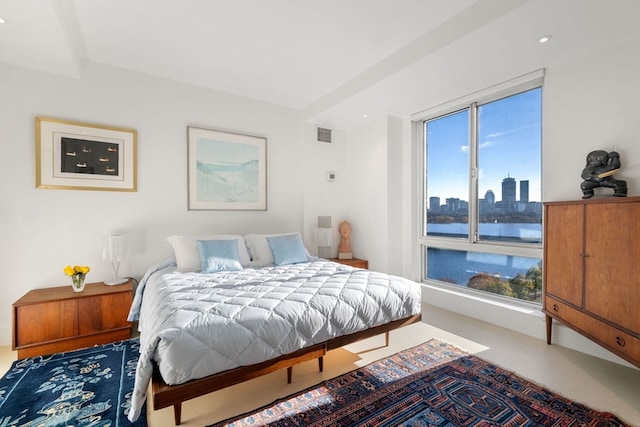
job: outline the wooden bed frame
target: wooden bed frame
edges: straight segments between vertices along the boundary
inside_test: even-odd
[[[318,358],[320,372],[323,370],[323,356],[330,350],[384,333],[386,337],[385,345],[389,346],[389,331],[417,322],[421,321],[421,313],[410,317],[398,320],[351,334],[334,338],[323,343],[317,344],[277,358],[253,365],[241,367],[219,373],[200,379],[192,380],[182,384],[169,386],[163,381],[155,364],[152,382],[152,396],[154,411],[169,406],[174,406],[174,418],[176,426],[181,424],[181,408],[182,402],[273,372],[287,367],[287,378],[289,383],[291,382],[292,368],[296,364]]]

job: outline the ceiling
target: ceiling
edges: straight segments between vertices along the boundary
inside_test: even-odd
[[[0,62],[80,79],[87,64],[93,62],[133,70],[299,110],[303,120],[336,128],[348,129],[386,114],[404,116],[526,73],[640,38],[640,0],[137,0],[0,0],[0,17],[7,21],[0,25]],[[554,37],[543,45],[537,40],[547,33]]]

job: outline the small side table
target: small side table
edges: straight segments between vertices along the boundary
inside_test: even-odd
[[[87,284],[83,292],[74,292],[70,285],[50,288],[32,289],[12,305],[13,317],[12,349],[18,351],[18,359],[72,350],[131,338],[131,322],[126,321],[133,297],[133,279],[121,285],[108,286],[101,282]]]
[[[368,260],[361,259],[355,258],[351,259],[347,259],[331,258],[330,261],[358,268],[367,269],[368,269]]]

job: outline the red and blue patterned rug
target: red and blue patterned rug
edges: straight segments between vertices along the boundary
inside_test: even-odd
[[[501,368],[472,355],[468,355],[452,345],[434,339],[423,344],[353,371],[268,405],[253,412],[216,424],[210,427],[283,426],[374,426],[378,427],[405,426],[439,426],[443,427],[482,426],[627,426],[610,413],[596,411],[586,406],[573,402]]]
[[[90,348],[45,356],[32,357],[15,361],[9,370],[0,380],[0,426],[100,426],[104,427],[133,426],[146,426],[146,412],[144,408],[139,419],[133,424],[127,420],[139,352],[138,338]]]

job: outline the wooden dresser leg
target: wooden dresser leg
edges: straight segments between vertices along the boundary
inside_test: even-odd
[[[552,324],[553,318],[547,315],[546,316],[546,334],[547,344],[550,345],[551,343]]]
[[[291,366],[289,367],[287,367],[287,380],[288,384],[291,384],[292,380],[292,373],[293,367]]]
[[[175,425],[180,425],[181,423],[181,403],[178,403],[174,405],[174,419]]]
[[[323,357],[319,357],[318,360],[319,371],[322,372],[323,372]]]

